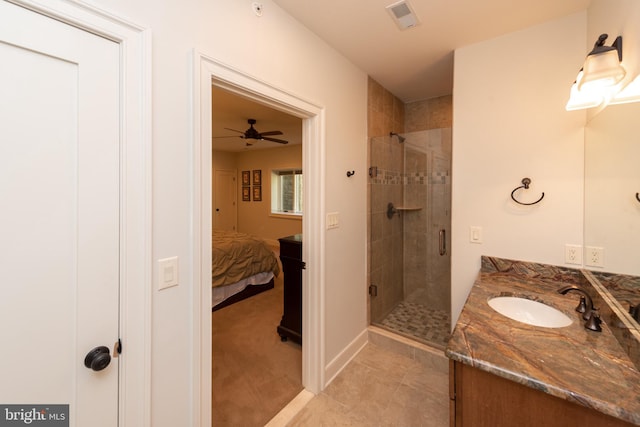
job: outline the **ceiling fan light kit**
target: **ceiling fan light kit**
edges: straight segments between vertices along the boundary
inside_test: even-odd
[[[236,132],[240,133],[239,138],[247,140],[260,140],[269,141],[281,144],[288,144],[288,141],[281,139],[273,138],[272,135],[282,135],[283,133],[278,130],[269,131],[265,132],[258,132],[253,126],[258,122],[254,119],[250,118],[247,121],[250,126],[245,132],[225,127],[225,129]],[[251,143],[247,142],[246,145],[251,147]]]

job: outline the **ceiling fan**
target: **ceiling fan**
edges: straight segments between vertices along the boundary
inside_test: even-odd
[[[248,124],[250,124],[250,128],[245,131],[241,131],[225,127],[225,129],[236,132],[241,133],[238,137],[247,140],[251,139],[258,140],[264,140],[278,143],[283,144],[288,144],[288,141],[270,137],[273,135],[282,135],[283,133],[278,130],[263,132],[259,132],[252,126],[256,123],[256,119],[248,119]],[[222,136],[218,137],[213,138],[219,138],[230,137],[228,136]],[[253,144],[247,142],[248,147]]]

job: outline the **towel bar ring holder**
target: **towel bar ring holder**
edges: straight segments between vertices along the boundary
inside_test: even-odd
[[[640,193],[637,192],[635,196],[638,202],[640,202]]]
[[[533,202],[527,203],[521,202],[516,199],[514,195],[517,190],[524,188],[524,189],[528,189],[530,184],[531,184],[531,180],[532,179],[524,177],[521,182],[524,184],[514,189],[511,193],[511,198],[517,203],[521,205],[533,205],[539,203],[544,197],[544,193],[543,191],[539,199]]]

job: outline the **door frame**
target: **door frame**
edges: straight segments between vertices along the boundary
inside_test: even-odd
[[[150,31],[85,3],[78,3],[72,0],[6,0],[12,3],[107,39],[119,44],[121,62],[120,113],[120,276],[119,319],[123,353],[119,361],[119,427],[150,427],[151,375],[151,282],[152,278],[151,223],[151,37]]]
[[[223,63],[195,49],[193,55],[193,182],[192,218],[193,254],[193,322],[194,326],[193,339],[194,370],[193,374],[194,416],[197,425],[207,426],[211,423],[212,363],[211,346],[211,266],[212,180],[211,131],[212,97],[211,85],[215,85],[273,108],[303,119],[304,214],[302,229],[305,241],[302,254],[307,266],[303,271],[302,305],[303,323],[302,366],[302,382],[305,389],[315,394],[321,391],[325,381],[324,295],[325,257],[324,215],[325,207],[325,109],[319,106]]]

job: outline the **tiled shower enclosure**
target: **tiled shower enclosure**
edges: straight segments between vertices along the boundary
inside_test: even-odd
[[[370,323],[439,348],[444,348],[450,332],[450,291],[451,157],[451,128],[443,128],[402,134],[402,138],[391,136],[371,138],[369,179],[370,213],[369,263],[370,267]]]

